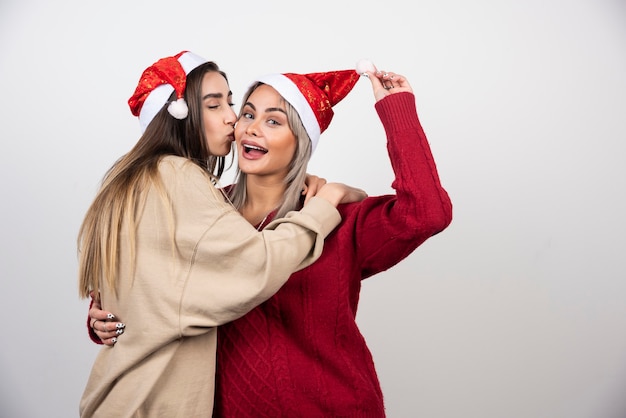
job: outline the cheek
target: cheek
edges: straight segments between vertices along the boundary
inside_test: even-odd
[[[285,148],[290,157],[290,160],[295,155],[297,146],[295,135],[294,137],[293,134],[291,134],[285,144]]]
[[[282,150],[282,153],[281,158],[284,164],[286,165],[290,164],[294,157],[296,150],[295,142],[288,142],[290,143],[285,143],[282,147],[278,148]]]
[[[245,128],[242,123],[237,123],[235,126],[234,133],[236,142],[237,141],[239,141],[245,131]]]
[[[212,115],[205,114],[203,117],[204,129],[205,133],[210,136],[216,133],[221,133],[220,129],[222,125],[221,121],[217,118]]]

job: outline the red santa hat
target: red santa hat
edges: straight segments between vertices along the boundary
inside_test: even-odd
[[[359,78],[359,74],[353,69],[319,73],[299,74],[290,73],[278,74],[270,74],[260,77],[256,80],[271,86],[296,109],[312,143],[312,150],[315,150],[322,132],[326,130],[330,123],[334,113],[332,107],[342,100],[354,87]]]
[[[127,102],[134,117],[138,115],[142,133],[158,112],[168,101],[171,94],[175,90],[177,99],[168,106],[169,114],[178,119],[186,119],[188,111],[184,96],[187,75],[194,69],[208,60],[188,51],[183,51],[173,56],[162,58],[153,64],[144,71],[132,96]]]

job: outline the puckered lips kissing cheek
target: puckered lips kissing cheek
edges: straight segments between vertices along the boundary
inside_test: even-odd
[[[251,160],[257,160],[261,158],[266,154],[267,154],[268,150],[257,143],[253,141],[249,140],[241,140],[240,147],[240,157],[244,159]]]
[[[235,142],[234,129],[232,132],[226,135],[224,144],[226,144],[224,145],[232,150],[232,147]]]

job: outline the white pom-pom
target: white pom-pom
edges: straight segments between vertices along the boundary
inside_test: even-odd
[[[367,59],[362,59],[357,62],[356,67],[356,72],[361,75],[366,74],[366,72],[376,72],[377,69],[371,61]]]
[[[175,101],[171,102],[168,107],[168,112],[175,118],[180,120],[185,119],[188,115],[188,108],[184,98],[180,98]]]

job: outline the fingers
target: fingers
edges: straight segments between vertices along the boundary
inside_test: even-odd
[[[412,88],[405,77],[396,73],[387,71],[377,70],[379,71],[367,73],[372,86],[376,101],[377,101],[391,94],[402,92],[412,92]]]
[[[114,346],[117,341],[117,338],[115,337],[108,339],[103,339],[102,341],[103,345],[112,346]]]
[[[89,312],[91,320],[91,326],[95,333],[105,345],[113,345],[117,341],[117,337],[123,334],[125,329],[125,324],[116,320],[113,314],[93,308],[91,308]]]
[[[382,72],[381,79],[381,83],[385,89],[391,94],[408,91],[412,93],[412,89],[408,81],[405,76],[392,72]]]
[[[302,193],[305,197],[305,205],[311,197],[315,196],[321,187],[324,186],[327,182],[325,178],[322,178],[315,175],[307,174],[305,182],[305,186]]]
[[[400,78],[403,77],[391,72],[383,72],[382,77],[382,84],[385,89],[388,90],[395,88],[396,86],[400,87]]]
[[[111,321],[115,320],[115,316],[112,312],[102,310],[100,301],[98,298],[94,298],[92,302],[91,306],[89,310],[89,317],[93,319],[104,321]]]
[[[92,327],[95,333],[105,345],[113,345],[117,342],[117,338],[124,333],[125,328],[125,324],[120,322],[110,322],[98,320],[97,319],[92,322]]]
[[[89,311],[90,325],[94,332],[104,345],[113,346],[117,341],[117,337],[123,334],[125,329],[125,324],[118,321],[113,313],[102,310],[99,296],[92,291],[90,295],[92,299],[92,303]]]
[[[91,326],[99,337],[103,338],[104,337],[109,338],[116,335],[120,335],[124,332],[125,324],[121,322],[109,321],[104,321],[96,319],[91,322]]]

